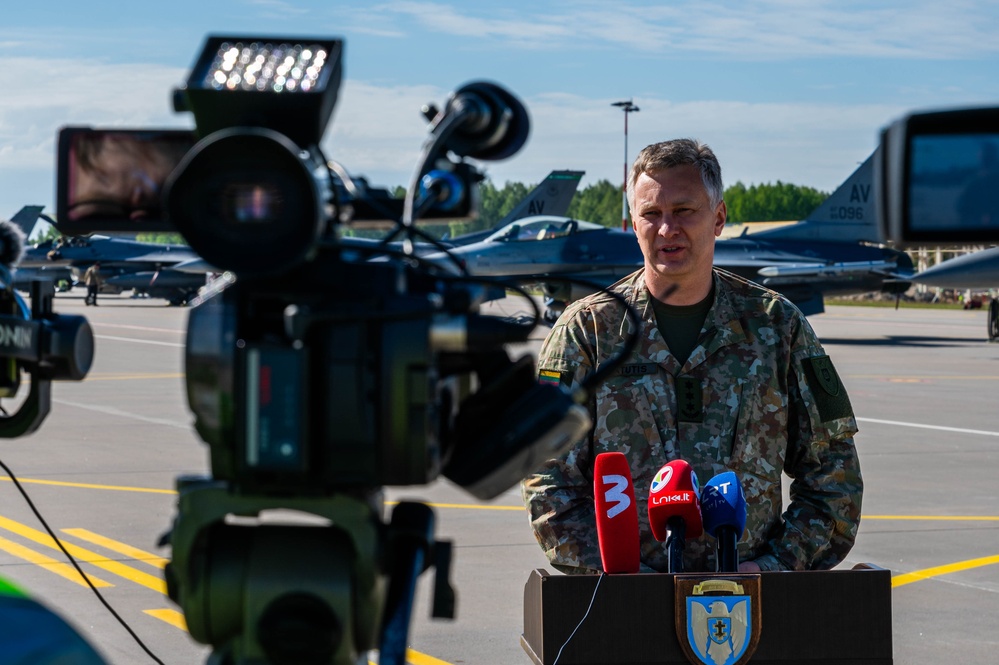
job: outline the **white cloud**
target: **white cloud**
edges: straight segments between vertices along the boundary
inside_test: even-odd
[[[780,180],[831,190],[874,148],[878,129],[905,110],[887,105],[758,104],[734,101],[675,101],[643,97],[640,113],[632,115],[629,130],[629,159],[647,143],[679,136],[696,136],[712,145],[720,157],[726,182],[754,183]],[[0,87],[7,92],[0,110],[0,215],[8,215],[25,203],[53,204],[56,128],[66,124],[137,126],[191,126],[190,116],[172,114],[167,93],[185,77],[185,70],[132,64],[114,65],[91,61],[13,59],[0,74]],[[365,175],[373,185],[393,186],[409,182],[428,125],[419,110],[424,103],[443,104],[449,91],[426,85],[388,87],[347,79],[323,146],[328,156],[342,163],[352,175]],[[525,99],[532,119],[531,139],[523,152],[508,160],[485,165],[491,178],[500,185],[506,181],[539,182],[551,169],[581,169],[587,171],[583,186],[604,178],[616,183],[623,178],[622,114],[609,106],[613,99],[594,99],[566,93],[550,93]],[[32,72],[30,89],[23,84],[24,72]]]
[[[377,6],[383,20],[394,15],[412,20],[421,30],[467,38],[506,41],[520,48],[554,49],[586,43],[590,48],[624,45],[639,52],[690,52],[747,59],[789,59],[816,57],[958,58],[999,51],[999,43],[992,38],[999,29],[999,13],[988,4],[971,2],[867,3],[828,0],[808,3],[786,0],[749,0],[739,3],[699,2],[667,3],[573,1],[557,3],[538,3],[525,9],[497,9],[495,5],[451,4],[413,0],[402,0]]]

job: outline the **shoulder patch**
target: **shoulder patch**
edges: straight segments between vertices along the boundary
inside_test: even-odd
[[[538,383],[542,384],[559,386],[560,385],[569,387],[571,384],[573,373],[568,371],[561,371],[550,369],[539,369]]]
[[[819,413],[824,422],[850,416],[854,414],[849,399],[831,360],[827,355],[803,359],[803,366],[805,370],[805,377],[814,396]]]

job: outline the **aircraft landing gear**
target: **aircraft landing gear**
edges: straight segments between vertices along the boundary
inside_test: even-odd
[[[999,298],[992,298],[989,306],[988,315],[988,331],[989,341],[997,341],[999,338]]]

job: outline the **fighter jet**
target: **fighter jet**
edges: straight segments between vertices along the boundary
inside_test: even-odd
[[[39,279],[51,280],[54,284],[70,285],[73,281],[73,276],[71,271],[68,267],[59,265],[25,266],[21,262],[17,265],[14,274],[14,287],[23,291],[28,291],[30,282]],[[25,206],[11,217],[10,222],[19,227],[25,234],[25,239],[29,236],[34,227],[37,220],[43,209],[43,206]]]
[[[26,289],[31,280],[39,277],[50,278],[70,284],[75,283],[87,268],[99,261],[103,280],[102,291],[119,293],[127,289],[134,289],[151,297],[166,299],[171,305],[181,305],[189,301],[205,283],[205,276],[172,270],[174,265],[199,258],[188,246],[153,243],[96,235],[86,236],[63,236],[27,247],[15,274],[15,288]],[[41,214],[41,206],[27,206],[11,219],[29,236]]]
[[[716,241],[715,265],[782,292],[808,316],[824,311],[823,296],[883,291],[898,294],[907,290],[913,269],[911,259],[904,253],[878,244],[873,187],[873,154],[822,204],[805,220],[765,231]],[[640,267],[644,261],[633,233],[565,217],[542,216],[523,219],[494,232],[485,241],[451,249],[448,256],[442,252],[424,257],[443,266],[454,266],[456,258],[472,275],[487,275],[540,284],[546,295],[546,320],[554,321],[568,303],[593,291],[588,287],[572,284],[566,280],[581,279],[607,286]]]
[[[912,281],[929,286],[954,289],[989,289],[999,287],[999,247],[989,248],[944,261],[937,265],[914,275]],[[999,298],[991,298],[989,303],[987,323],[988,336],[990,340],[999,339]]]

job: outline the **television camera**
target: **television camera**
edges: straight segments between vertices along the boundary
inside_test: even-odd
[[[915,112],[898,119],[882,130],[880,148],[876,153],[875,186],[882,238],[901,245],[960,245],[999,242],[999,108],[964,108],[947,110]]]
[[[511,359],[503,345],[525,340],[532,327],[479,314],[479,301],[488,283],[425,265],[404,247],[421,233],[417,220],[474,217],[480,173],[469,160],[505,159],[520,150],[529,133],[529,115],[519,99],[495,83],[476,80],[457,89],[442,108],[424,108],[430,129],[404,199],[394,199],[326,158],[318,146],[337,100],[344,47],[340,39],[209,36],[184,86],[174,94],[174,109],[193,113],[196,131],[63,128],[59,135],[58,216],[63,232],[177,230],[206,262],[226,273],[190,312],[186,345],[186,388],[197,432],[210,448],[211,477],[179,477],[178,513],[166,538],[173,550],[166,574],[169,595],[182,607],[191,637],[214,648],[210,663],[356,663],[377,647],[381,664],[403,663],[416,580],[428,567],[436,566],[435,615],[453,615],[454,596],[447,579],[449,543],[434,539],[433,511],[425,504],[401,502],[387,518],[381,496],[383,486],[428,484],[442,475],[482,500],[493,498],[586,433],[590,420],[578,397],[537,381],[531,356]],[[344,228],[388,222],[405,242],[401,252],[382,242],[371,250],[381,261],[339,241]],[[309,519],[268,520],[276,511],[304,513]]]
[[[0,399],[12,398],[16,407],[12,413],[0,408],[0,438],[15,438],[32,433],[41,425],[51,408],[51,381],[56,380],[82,380],[90,370],[94,353],[93,331],[85,317],[74,315],[60,315],[53,310],[54,286],[51,281],[37,280],[30,284],[30,304],[14,289],[12,272],[23,255],[24,237],[18,226],[0,221]],[[26,373],[29,384],[27,392],[19,394],[22,377]]]

